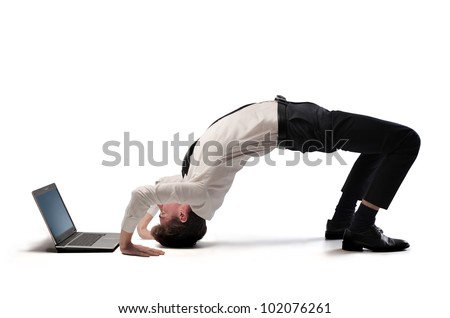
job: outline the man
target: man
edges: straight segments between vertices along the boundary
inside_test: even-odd
[[[133,244],[131,238],[136,226],[149,209],[155,212],[157,206],[160,211],[160,225],[154,227],[149,234],[164,246],[175,247],[193,246],[206,232],[206,220],[212,219],[216,210],[220,207],[233,182],[235,175],[251,157],[264,155],[277,147],[304,152],[318,151],[330,153],[339,149],[360,153],[342,189],[342,195],[332,218],[327,223],[325,235],[326,239],[343,239],[342,249],[353,251],[361,251],[365,249],[384,252],[400,251],[410,247],[406,241],[387,237],[375,224],[375,217],[380,208],[387,209],[406,175],[416,158],[420,147],[420,138],[414,130],[398,124],[366,116],[339,111],[329,111],[313,103],[300,103],[288,102],[283,96],[277,96],[276,100],[246,105],[215,121],[189,150],[183,164],[182,175],[162,178],[153,186],[140,187],[134,190],[122,223],[120,247],[123,254],[146,256],[155,256],[165,254],[159,250]],[[355,213],[355,206],[360,199],[360,205]]]

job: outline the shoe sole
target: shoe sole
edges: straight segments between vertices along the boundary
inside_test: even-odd
[[[352,242],[346,241],[344,240],[342,243],[342,249],[348,251],[355,251],[362,252],[363,250],[363,246],[365,245],[354,243],[356,242]]]
[[[371,248],[365,245],[364,243],[360,242],[354,242],[343,240],[342,247],[343,250],[349,251],[353,251],[362,252],[365,248],[370,250],[374,252],[395,252],[402,251],[408,248],[409,248],[410,245],[408,244],[401,248],[400,247],[388,249],[384,249],[380,248],[380,249],[375,248]]]

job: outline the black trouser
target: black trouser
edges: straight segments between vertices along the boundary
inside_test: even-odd
[[[288,149],[306,152],[316,151],[331,152],[341,149],[347,151],[362,153],[353,166],[342,189],[343,192],[351,193],[360,200],[363,199],[382,208],[387,209],[418,154],[420,146],[420,139],[416,132],[410,128],[399,124],[367,116],[338,111],[329,111],[312,103],[297,103],[287,102],[283,118],[286,135],[285,140],[280,140],[281,145]],[[284,110],[279,108],[279,112]]]

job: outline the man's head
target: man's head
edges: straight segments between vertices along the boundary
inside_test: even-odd
[[[160,225],[155,226],[152,228],[151,233],[155,239],[157,241],[162,245],[168,247],[173,247],[177,248],[184,247],[191,247],[195,245],[197,241],[201,239],[205,234],[207,229],[205,220],[194,213],[191,209],[189,205],[172,203],[174,204],[169,204],[159,205],[160,213]]]

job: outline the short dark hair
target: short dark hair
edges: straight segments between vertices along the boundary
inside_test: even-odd
[[[166,228],[159,225],[152,227],[151,233],[157,242],[166,247],[180,248],[191,247],[195,245],[197,241],[203,238],[207,230],[206,221],[191,210],[188,217],[187,221],[183,223],[176,217],[171,220]]]

